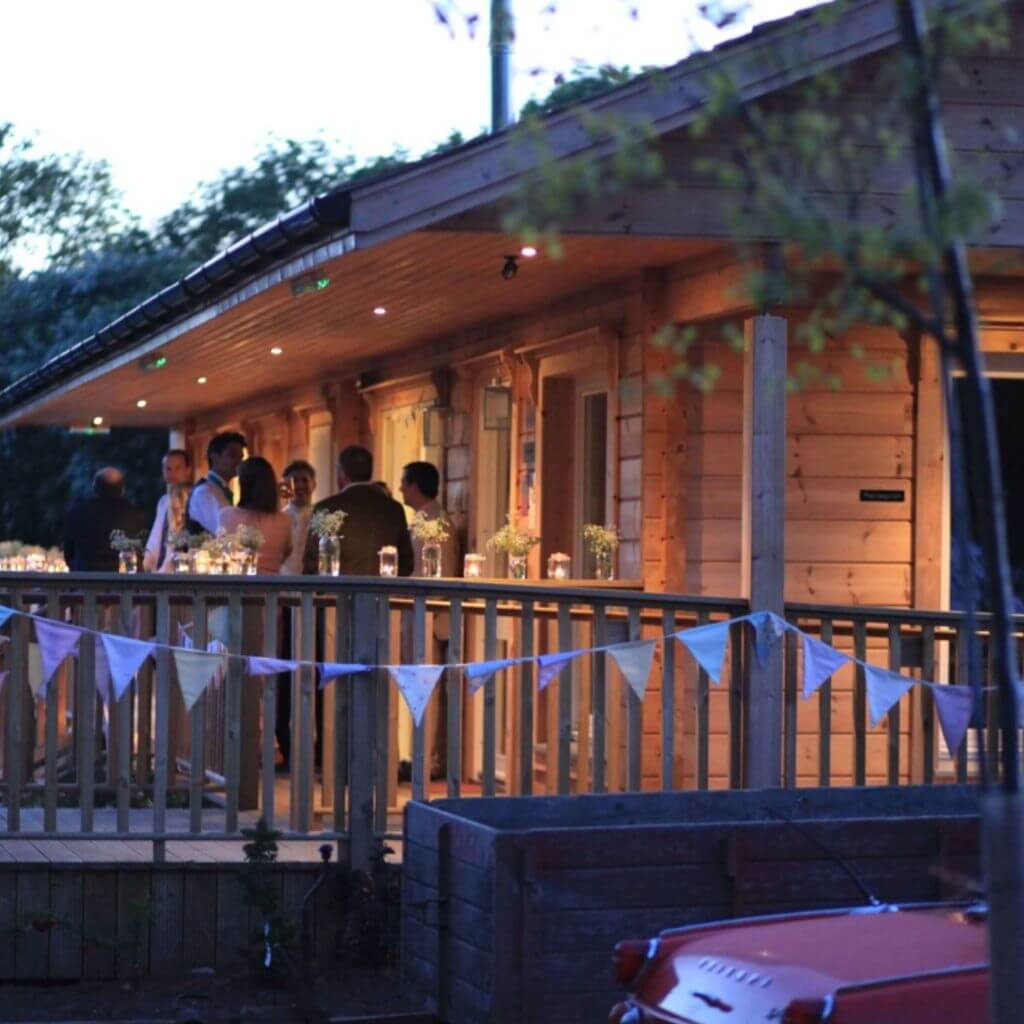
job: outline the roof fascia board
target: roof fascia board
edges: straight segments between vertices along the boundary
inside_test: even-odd
[[[248,283],[184,319],[165,328],[138,344],[94,365],[55,387],[38,393],[28,403],[17,406],[0,418],[0,429],[16,426],[41,406],[61,397],[80,387],[157,351],[177,338],[215,319],[232,309],[280,284],[312,270],[328,261],[350,253],[357,248],[355,233],[348,231],[303,253],[255,278]]]
[[[547,157],[564,158],[589,152],[596,156],[607,155],[615,145],[614,140],[594,140],[581,125],[580,111],[647,118],[659,135],[691,124],[703,108],[708,93],[703,79],[711,69],[728,69],[738,79],[743,97],[751,101],[811,76],[890,47],[898,41],[898,29],[890,0],[871,0],[853,7],[833,23],[808,25],[806,20],[798,17],[764,33],[684,61],[661,78],[647,78],[550,118],[544,123]],[[500,199],[511,191],[518,176],[535,168],[540,163],[507,131],[489,141],[381,181],[352,189],[351,226],[371,244],[411,231],[425,229],[466,210]],[[782,52],[798,38],[801,59],[781,68],[770,60],[754,61],[759,53]]]

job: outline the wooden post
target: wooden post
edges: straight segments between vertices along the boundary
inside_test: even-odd
[[[783,318],[764,314],[745,321],[743,489],[742,567],[744,591],[752,610],[784,614],[785,527],[787,321]],[[746,788],[779,787],[781,780],[781,750],[782,644],[775,644],[763,665],[749,649],[745,713],[743,778]]]
[[[350,749],[351,763],[349,776],[350,804],[349,835],[349,866],[354,870],[368,870],[375,848],[374,825],[374,778],[376,731],[375,697],[379,691],[374,673],[361,673],[352,677],[350,721]],[[377,660],[377,598],[374,594],[355,593],[352,604],[352,661],[365,664],[375,664]],[[386,742],[386,736],[381,736],[379,742]]]

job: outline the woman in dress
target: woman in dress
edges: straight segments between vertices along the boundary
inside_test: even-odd
[[[219,527],[231,533],[243,525],[259,531],[264,542],[258,551],[258,574],[279,574],[283,562],[291,552],[292,519],[280,510],[277,478],[273,468],[265,458],[255,456],[242,461],[238,471],[240,496],[238,505],[222,508],[219,515]]]

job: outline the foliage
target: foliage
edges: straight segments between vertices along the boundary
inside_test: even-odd
[[[506,522],[499,530],[495,532],[487,542],[489,547],[515,557],[522,557],[528,555],[531,549],[540,542],[540,537],[533,536],[519,530],[512,524],[511,517],[507,517]]]
[[[127,536],[121,529],[116,529],[110,533],[110,545],[111,549],[117,552],[132,551],[141,551],[145,545],[146,536],[134,537]]]
[[[309,524],[309,532],[321,539],[330,538],[341,538],[343,526],[348,514],[341,510],[333,511],[320,510],[312,514]]]
[[[603,526],[599,524],[586,524],[583,528],[583,538],[589,549],[594,555],[610,555],[619,547],[620,539],[617,527],[612,524]]]
[[[449,540],[451,527],[449,519],[442,513],[435,517],[429,517],[419,510],[413,517],[409,527],[411,535],[416,539],[424,543],[431,543],[442,544]]]
[[[595,97],[630,81],[638,75],[628,67],[605,64],[595,67],[584,63],[572,68],[568,74],[556,74],[554,88],[542,99],[528,101],[521,110],[521,118],[543,116],[557,111],[578,102]]]

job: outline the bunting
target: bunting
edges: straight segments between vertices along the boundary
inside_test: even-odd
[[[950,757],[954,757],[964,738],[972,715],[974,696],[972,688],[968,686],[942,685],[932,684],[931,688],[938,720]]]
[[[94,640],[95,687],[96,692],[103,703],[108,706],[113,700],[113,687],[107,655],[102,636],[96,636]]]
[[[825,643],[806,634],[801,634],[803,654],[803,698],[808,698],[815,692],[839,669],[852,660],[847,656]]]
[[[0,605],[0,629],[6,624],[8,620],[14,616],[15,612],[8,606]]]
[[[916,683],[915,679],[903,676],[889,670],[866,664],[865,673],[870,723],[872,727],[876,726],[899,701]]]
[[[778,641],[790,627],[786,621],[774,613],[767,611],[750,614],[747,619],[754,631],[755,647],[755,654],[759,664],[763,667],[767,662]]]
[[[639,700],[643,700],[646,692],[657,640],[647,640],[612,646],[608,650],[626,681]]]
[[[155,643],[118,635],[103,634],[102,641],[113,686],[115,700],[119,700],[147,659],[155,653]]]
[[[701,667],[707,674],[713,683],[720,684],[724,664],[725,654],[731,622],[727,621],[704,625],[692,629],[679,631],[674,634],[675,638],[687,648]]]
[[[222,654],[177,648],[173,650],[179,685],[187,712],[191,709],[218,672],[224,672],[226,668],[227,658]]]
[[[465,667],[465,672],[468,684],[468,691],[471,695],[488,683],[498,671],[511,667],[522,662],[525,659],[501,659],[470,664]]]
[[[337,678],[367,671],[368,667],[360,663],[342,663],[322,662],[317,665],[320,677],[319,688],[322,689]]]
[[[416,726],[420,727],[430,698],[445,667],[441,665],[391,665],[387,668],[406,702]]]
[[[299,667],[298,661],[266,657],[246,656],[246,675],[255,676],[267,676],[295,672]]]
[[[77,629],[51,620],[35,618],[35,626],[41,661],[41,676],[38,690],[33,692],[40,698],[44,696],[50,679],[68,656],[77,655],[80,633]]]
[[[563,668],[577,657],[584,653],[582,649],[566,652],[561,652],[542,655],[537,659],[540,667],[538,673],[538,690],[543,691],[561,672]]]

